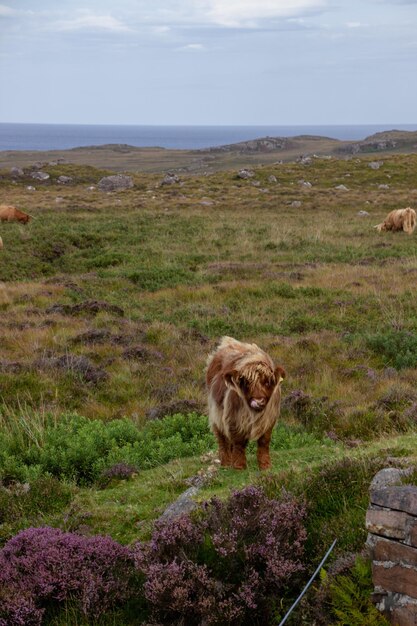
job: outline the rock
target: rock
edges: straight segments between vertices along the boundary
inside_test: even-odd
[[[170,185],[180,183],[180,178],[174,173],[168,172],[165,176],[161,182],[161,185]]]
[[[368,212],[364,210],[359,210],[361,211],[358,211],[357,215],[360,217],[368,217],[370,215],[369,212]]]
[[[167,520],[175,518],[190,512],[196,508],[197,504],[192,498],[196,496],[200,489],[200,487],[196,486],[190,486],[186,491],[182,493],[176,501],[167,507],[167,508],[159,519],[163,520]]]
[[[87,190],[92,191],[96,189],[97,188],[93,185],[92,185],[88,187],[87,186]]]
[[[296,200],[292,202],[291,201],[291,206],[295,208],[300,208],[302,206],[302,202],[297,200]]]
[[[400,626],[414,626],[417,622],[417,485],[402,485],[403,477],[413,472],[413,466],[402,468],[387,468],[377,473],[370,486],[370,505],[367,512],[366,525],[370,533],[366,543],[372,563],[372,573],[374,588],[372,600],[379,610],[383,612],[390,623]]]
[[[243,169],[238,172],[237,177],[241,179],[247,179],[251,178],[255,176],[255,174],[252,170],[244,169]]]
[[[366,529],[373,534],[389,538],[400,539],[405,540],[405,529],[407,521],[409,517],[405,512],[392,510],[388,510],[377,508],[372,508],[367,510],[366,519]]]
[[[275,175],[270,175],[268,178],[268,182],[271,183],[277,183],[277,179]]]
[[[126,175],[120,174],[104,177],[100,180],[98,184],[98,188],[102,191],[112,191],[132,188],[134,185],[132,177]]]
[[[301,186],[307,188],[311,188],[312,186],[312,184],[308,181],[300,180],[298,181]]]
[[[386,190],[390,189],[390,186],[387,184],[379,184],[377,189]]]
[[[370,488],[371,491],[376,490],[383,489],[388,487],[400,485],[403,477],[410,473],[409,469],[403,470],[405,469],[390,467],[381,470],[375,475],[371,483]]]
[[[348,187],[346,187],[346,186],[342,184],[337,186],[336,185],[335,189],[343,191],[349,191]]]
[[[200,205],[205,206],[210,206],[214,205],[214,202],[211,200],[207,199],[203,199],[200,201]]]
[[[57,182],[59,184],[68,184],[73,182],[73,178],[69,176],[66,176],[62,175],[58,177]]]
[[[30,185],[25,188],[29,191],[36,191],[36,188],[32,186],[31,187]]]
[[[369,163],[368,166],[369,167],[374,170],[378,170],[383,164],[383,162],[381,161],[373,161]]]
[[[371,491],[371,503],[380,506],[409,513],[412,515],[417,516],[417,486],[411,485],[407,485],[403,486],[392,486],[378,489],[372,488]]]
[[[302,164],[303,165],[308,165],[312,163],[312,158],[308,156],[304,155],[301,155],[297,160],[297,162]]]
[[[11,176],[14,178],[19,178],[24,176],[25,175],[23,169],[22,169],[18,167],[12,167],[10,170]]]
[[[64,203],[64,198],[62,197],[56,197],[55,199],[55,203],[58,204],[62,203],[63,201]]]
[[[375,561],[402,562],[406,562],[412,566],[417,567],[417,550],[413,547],[405,545],[395,541],[390,541],[383,538],[378,538],[373,544],[373,553]]]
[[[260,187],[261,183],[258,181],[253,181],[252,180],[251,185],[255,187]]]
[[[50,177],[51,176],[47,173],[42,171],[36,171],[31,174],[31,178],[36,179],[34,180],[44,181],[48,180]]]
[[[372,570],[373,576],[373,581],[376,588],[380,587],[389,592],[397,593],[412,597],[415,595],[417,587],[417,569],[399,564],[393,564],[388,567],[383,563],[374,562]]]

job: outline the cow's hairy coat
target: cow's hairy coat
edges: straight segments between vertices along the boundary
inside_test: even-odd
[[[256,440],[258,444],[257,458],[260,469],[270,468],[269,445],[273,428],[279,416],[281,396],[281,383],[286,374],[281,366],[275,367],[271,357],[255,344],[242,343],[230,337],[223,337],[219,346],[208,358],[206,376],[208,392],[208,404],[210,425],[218,441],[220,458],[222,465],[230,465],[238,469],[246,468],[245,448],[249,440]]]
[[[382,223],[374,227],[378,230],[378,232],[391,230],[392,231],[398,231],[402,230],[411,235],[415,229],[417,220],[416,211],[410,207],[403,209],[397,209],[390,212]]]
[[[7,221],[17,221],[21,223],[25,224],[30,221],[31,217],[30,215],[22,211],[11,205],[0,205],[0,219],[2,222]]]

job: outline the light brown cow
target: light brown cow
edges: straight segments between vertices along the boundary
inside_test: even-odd
[[[284,368],[275,366],[271,358],[255,344],[242,343],[230,337],[223,337],[219,346],[208,358],[206,377],[208,392],[209,423],[218,442],[220,461],[223,466],[231,466],[237,469],[244,469],[246,465],[245,449],[249,440],[256,440],[258,445],[257,452],[258,467],[265,470],[271,466],[269,447],[273,428],[279,416],[281,395],[280,387],[285,374]]]
[[[17,221],[24,224],[28,223],[32,216],[22,211],[11,205],[0,205],[0,221],[5,222]]]
[[[383,222],[375,227],[379,232],[384,231],[403,231],[410,235],[412,234],[416,226],[417,219],[415,210],[409,207],[406,208],[394,210],[389,213]]]

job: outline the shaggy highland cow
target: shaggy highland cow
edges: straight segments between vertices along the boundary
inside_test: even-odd
[[[414,209],[408,208],[394,210],[388,214],[383,222],[375,227],[378,231],[378,232],[391,230],[394,231],[398,231],[402,230],[411,236],[416,226],[416,213]]]
[[[221,466],[231,466],[236,469],[246,469],[245,449],[249,440],[257,440],[257,461],[260,469],[268,469],[271,465],[269,447],[273,428],[279,416],[281,395],[280,385],[286,373],[280,365],[275,367],[271,358],[255,344],[242,343],[230,337],[223,337],[219,346],[208,358],[206,376],[208,391],[209,423],[218,442]]]
[[[9,205],[0,205],[0,219],[2,222],[9,221],[7,222],[16,221],[26,224],[31,219],[30,215],[21,211],[13,206]]]

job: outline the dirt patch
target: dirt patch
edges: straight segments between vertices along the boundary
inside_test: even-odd
[[[181,331],[181,335],[182,339],[186,340],[193,340],[198,342],[202,345],[206,345],[210,342],[210,338],[202,333],[196,329],[186,329]]]
[[[0,360],[0,373],[11,373],[16,374],[22,372],[26,367],[23,363],[15,361]]]
[[[166,416],[173,415],[177,413],[186,414],[192,412],[202,413],[205,410],[202,404],[193,400],[178,400],[174,402],[162,404],[146,412],[146,416],[148,420],[162,419]]]
[[[167,402],[173,398],[177,393],[178,395],[179,385],[174,383],[168,383],[163,386],[154,390],[152,395],[160,402]]]
[[[110,331],[103,329],[92,329],[87,331],[76,336],[71,340],[73,344],[79,344],[83,345],[88,344],[88,345],[102,343],[110,343],[114,345],[122,344],[126,342],[127,338],[122,335],[113,335]]]
[[[136,344],[138,345],[131,346],[122,352],[122,358],[136,360],[147,362],[157,360],[162,360],[165,356],[160,352],[155,350],[147,347],[141,344]]]
[[[57,303],[52,305],[46,309],[46,314],[51,314],[76,315],[83,314],[95,316],[102,311],[108,312],[120,316],[124,316],[124,310],[120,307],[104,301],[88,300],[75,305],[63,304],[59,304]]]
[[[108,379],[108,373],[102,369],[95,367],[91,361],[85,357],[71,354],[66,354],[59,357],[43,357],[33,362],[32,367],[43,370],[56,370],[73,373],[77,375],[85,382],[93,384],[98,384]]]

